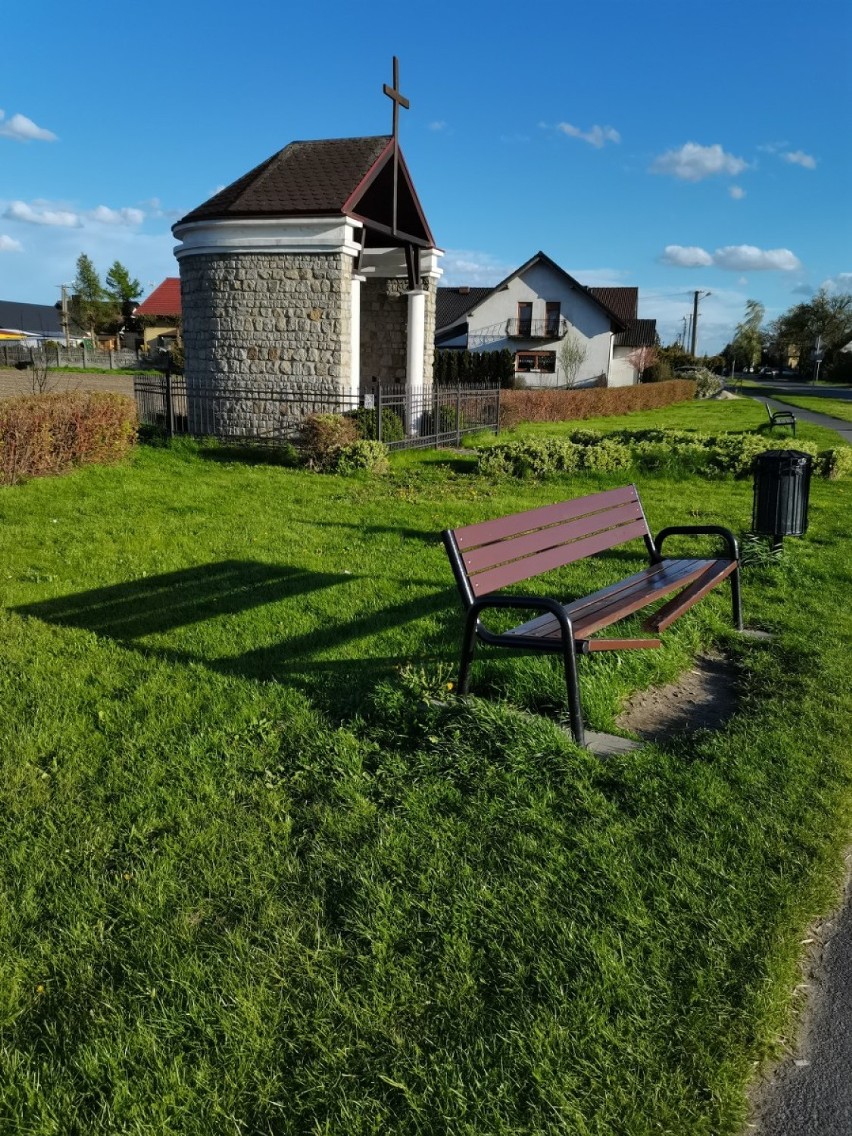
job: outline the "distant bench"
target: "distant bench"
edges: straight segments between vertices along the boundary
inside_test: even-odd
[[[466,612],[458,686],[459,694],[468,692],[471,664],[477,640],[488,645],[534,652],[557,653],[563,655],[572,735],[579,745],[585,744],[576,655],[597,651],[660,647],[660,638],[593,638],[595,634],[672,593],[677,593],[647,618],[642,626],[654,633],[662,632],[711,590],[730,577],[734,625],[742,630],[742,619],[737,542],[732,532],[718,525],[666,527],[653,539],[635,485],[631,485],[444,532],[443,539]],[[542,596],[503,594],[502,589],[639,538],[645,542],[650,565],[617,583],[569,603]],[[710,559],[663,559],[661,545],[670,535],[717,535],[724,540],[726,556]],[[489,630],[480,620],[481,613],[492,608],[537,610],[544,613],[503,633]]]
[[[788,426],[792,428],[792,432],[794,439],[796,436],[796,419],[795,414],[791,411],[785,410],[773,411],[770,407],[768,403],[764,403],[770,423],[770,428],[777,426]]]

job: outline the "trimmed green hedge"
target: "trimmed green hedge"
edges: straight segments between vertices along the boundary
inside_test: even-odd
[[[648,472],[661,470],[717,476],[749,476],[758,453],[777,448],[777,440],[755,434],[727,434],[713,435],[652,429],[637,431],[618,431],[604,435],[592,430],[577,430],[566,439],[549,438],[520,440],[498,443],[479,452],[477,470],[484,476],[544,477],[553,474],[591,470],[604,472],[632,468]],[[841,447],[820,452],[813,442],[797,441],[795,448],[814,457],[814,472],[819,476],[834,478],[852,476],[852,447]]]

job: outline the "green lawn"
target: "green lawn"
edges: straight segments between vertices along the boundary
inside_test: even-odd
[[[850,817],[848,526],[852,482],[814,481],[808,538],[786,541],[783,561],[744,574],[746,622],[777,632],[772,643],[740,641],[729,629],[727,594],[721,588],[669,631],[662,651],[584,659],[581,683],[589,725],[610,728],[624,695],[679,673],[703,644],[723,644],[740,666],[740,711],[727,727],[603,761],[575,748],[558,723],[564,694],[557,663],[547,658],[489,658],[474,667],[474,698],[460,703],[446,687],[455,677],[461,615],[439,530],[620,483],[623,474],[490,484],[472,474],[473,455],[396,455],[392,475],[375,481],[316,475],[185,443],[141,450],[126,464],[0,490],[0,890],[0,1131],[40,1134],[398,1133],[722,1136],[740,1131],[746,1081],[788,1018],[802,928],[835,900]],[[701,521],[747,528],[752,504],[749,483],[643,476],[639,485],[651,525]],[[565,595],[623,576],[642,558],[618,549],[599,564],[560,574]],[[749,403],[729,402],[670,409],[710,432],[751,422]]]

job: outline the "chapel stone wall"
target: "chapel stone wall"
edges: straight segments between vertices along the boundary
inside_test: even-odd
[[[191,255],[180,260],[185,361],[190,429],[208,431],[210,404],[206,396],[217,395],[217,432],[237,436],[286,435],[306,412],[329,409],[328,399],[348,388],[351,363],[350,330],[351,258],[342,254],[261,254],[228,253]],[[278,393],[278,399],[266,402],[239,398],[241,388]],[[291,403],[280,399],[284,392],[294,394]]]

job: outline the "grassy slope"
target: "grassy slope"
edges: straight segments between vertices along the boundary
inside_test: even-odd
[[[749,572],[744,589],[748,623],[779,630],[772,646],[737,644],[726,630],[726,596],[714,596],[671,630],[664,651],[589,659],[582,682],[591,724],[606,728],[623,693],[677,672],[701,641],[727,640],[743,664],[743,709],[727,730],[602,763],[577,750],[551,722],[521,709],[557,710],[562,694],[557,668],[546,658],[479,663],[475,688],[489,700],[435,707],[423,695],[445,689],[457,653],[459,614],[437,530],[616,483],[603,478],[492,487],[430,458],[399,457],[395,476],[380,484],[214,460],[216,451],[142,451],[123,469],[93,470],[0,492],[0,646],[0,801],[6,834],[0,859],[0,1129],[47,1133],[135,1132],[722,1133],[736,1130],[749,1063],[784,1019],[802,925],[829,903],[848,824],[850,726],[846,702],[849,605],[842,602],[852,484],[815,482],[810,536],[789,545],[784,565]],[[751,506],[748,484],[650,478],[641,487],[652,525],[700,519],[746,525]],[[605,568],[571,581],[584,591]],[[631,565],[616,557],[607,570],[621,576]]]

